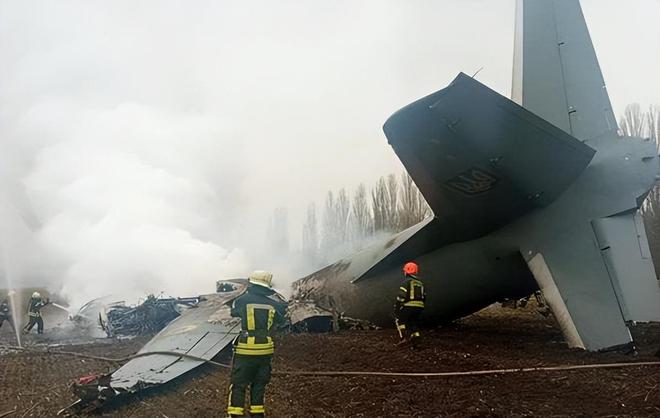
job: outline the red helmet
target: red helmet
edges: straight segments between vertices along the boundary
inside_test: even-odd
[[[419,269],[418,265],[414,262],[409,262],[404,265],[403,269],[403,273],[406,275],[417,275],[419,270]]]

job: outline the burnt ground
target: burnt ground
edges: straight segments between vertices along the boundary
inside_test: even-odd
[[[619,369],[538,372],[469,377],[430,378],[274,376],[267,393],[267,407],[271,417],[390,417],[551,415],[624,416],[660,416],[660,366]],[[278,336],[273,370],[328,370],[421,372],[490,369],[612,362],[648,361],[660,360],[654,354],[660,346],[660,326],[637,326],[634,331],[639,350],[636,356],[617,353],[594,354],[567,348],[552,318],[544,318],[532,307],[521,309],[490,308],[447,327],[426,331],[423,350],[416,352],[395,345],[397,338],[394,330],[348,331],[325,335],[293,334]],[[57,355],[13,352],[0,354],[0,413],[16,409],[12,417],[52,417],[61,408],[75,399],[67,387],[73,379],[88,374],[112,371],[113,364]],[[224,417],[228,380],[228,371],[204,365],[193,373],[165,386],[105,408],[99,415],[117,417]],[[137,351],[147,338],[131,340],[98,340],[92,344],[68,345],[65,349],[89,354],[120,357]],[[13,334],[4,325],[0,330],[0,344],[13,344]],[[27,343],[37,344],[41,341],[34,335]]]

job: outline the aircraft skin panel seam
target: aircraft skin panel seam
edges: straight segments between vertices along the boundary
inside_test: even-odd
[[[556,0],[551,1],[553,11],[552,18],[553,27],[555,32],[555,44],[556,44],[559,63],[562,92],[562,97],[564,104],[564,110],[567,115],[567,119],[569,126],[569,133],[574,136],[574,132],[571,115],[572,110],[568,100],[568,94],[566,86],[565,64],[562,55],[562,49],[561,47],[563,43],[560,39],[559,31],[557,25],[557,19]]]

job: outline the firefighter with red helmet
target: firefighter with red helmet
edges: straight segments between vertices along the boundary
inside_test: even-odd
[[[400,286],[396,300],[395,311],[395,320],[398,332],[402,342],[410,341],[412,348],[419,348],[421,336],[419,329],[420,319],[425,306],[426,294],[423,282],[418,278],[419,268],[415,262],[408,262],[403,266],[404,281]]]

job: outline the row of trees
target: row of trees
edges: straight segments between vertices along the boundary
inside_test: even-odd
[[[345,188],[336,193],[329,191],[326,196],[321,220],[318,219],[316,206],[313,202],[308,207],[305,221],[303,225],[302,246],[303,255],[317,265],[328,263],[347,255],[371,242],[375,237],[404,230],[431,215],[431,211],[412,179],[406,172],[398,176],[392,174],[386,177],[381,177],[377,183],[367,191],[367,187],[361,183],[350,197]]]
[[[623,114],[620,118],[619,125],[619,130],[621,135],[645,138],[647,138],[657,143],[660,138],[660,107],[651,105],[647,111],[642,111],[640,105],[635,103],[626,107]]]
[[[431,211],[412,179],[406,172],[398,176],[393,174],[380,178],[371,188],[361,184],[350,193],[344,188],[336,192],[328,191],[325,200],[320,208],[314,203],[309,203],[302,227],[302,249],[290,249],[289,236],[289,220],[286,207],[275,209],[269,223],[268,232],[268,253],[279,259],[287,259],[291,257],[301,257],[299,264],[304,265],[305,270],[315,269],[348,255],[366,246],[377,238],[406,229],[431,215]],[[643,111],[637,103],[627,106],[619,121],[620,135],[646,138],[657,143],[660,138],[660,107],[651,105],[647,111]],[[644,205],[643,212],[651,244],[660,254],[660,188],[654,188]]]

